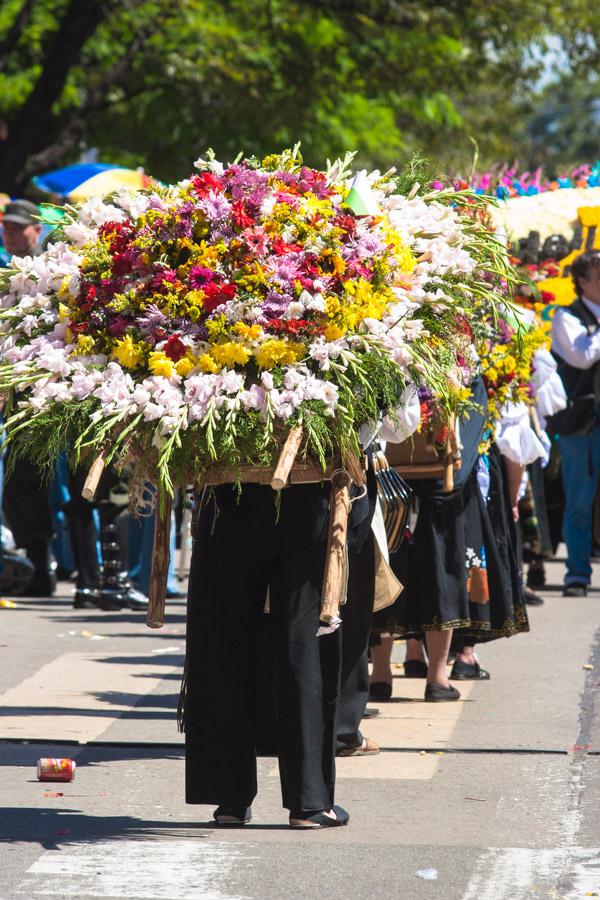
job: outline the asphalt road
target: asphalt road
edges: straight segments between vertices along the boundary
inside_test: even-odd
[[[218,831],[210,823],[212,809],[184,805],[182,744],[174,720],[184,646],[184,607],[171,602],[166,627],[158,633],[147,630],[141,614],[73,611],[66,596],[48,602],[20,600],[16,609],[0,609],[0,900],[43,897],[166,900],[285,900],[289,898],[393,898],[413,900],[573,900],[600,894],[600,567],[596,568],[598,588],[585,599],[564,599],[557,590],[545,592],[546,604],[530,611],[532,633],[482,647],[481,662],[492,672],[492,681],[460,686],[464,698],[456,704],[424,704],[423,682],[402,676],[403,645],[397,643],[394,697],[364,729],[385,748],[377,757],[338,760],[337,800],[352,814],[349,827],[318,832],[290,832],[281,804],[276,759],[260,759],[260,787],[252,823],[242,830]],[[77,761],[76,779],[68,784],[38,783],[35,763],[40,756],[70,756]],[[563,567],[557,562],[548,569],[557,588]],[[239,677],[244,678],[244,660],[239,661]]]

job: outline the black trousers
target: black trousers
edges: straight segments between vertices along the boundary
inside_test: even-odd
[[[4,487],[3,505],[7,523],[13,533],[17,547],[27,547],[40,543],[49,545],[53,532],[52,516],[50,502],[50,491],[48,482],[43,480],[43,476],[39,468],[26,459],[20,458],[15,463],[13,473],[6,479]]]
[[[361,550],[349,553],[349,571],[348,600],[342,609],[342,650],[341,687],[337,713],[336,738],[336,749],[360,746],[363,740],[360,725],[369,696],[368,646],[373,613],[375,570],[375,540],[371,531]]]
[[[274,654],[277,742],[283,806],[294,812],[330,808],[334,802],[336,701],[340,669],[340,632],[316,638],[320,613],[320,596],[324,569],[330,486],[298,485],[282,491],[279,511],[272,488],[245,484],[239,500],[233,487],[219,487],[201,508],[192,558],[189,587],[184,725],[186,737],[186,802],[240,807],[250,805],[257,792],[256,755],[258,643],[266,595],[269,591]]]

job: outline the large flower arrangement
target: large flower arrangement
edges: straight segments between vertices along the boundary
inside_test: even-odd
[[[380,417],[395,410],[410,385],[430,392],[441,420],[464,403],[473,369],[472,334],[456,323],[488,316],[496,304],[495,280],[501,278],[507,261],[496,239],[458,210],[456,192],[404,195],[393,173],[361,175],[370,210],[352,204],[351,156],[321,172],[304,166],[295,152],[262,160],[239,160],[225,168],[210,155],[197,163],[198,174],[172,187],[135,194],[122,193],[84,204],[41,257],[16,259],[4,277],[2,296],[0,390],[6,395],[5,428],[17,451],[48,465],[67,448],[77,460],[103,450],[111,460],[135,455],[142,473],[170,491],[174,484],[203,479],[212,467],[272,466],[289,427],[302,424],[304,437],[301,453],[325,465],[327,457],[356,450],[359,425],[375,426]]]

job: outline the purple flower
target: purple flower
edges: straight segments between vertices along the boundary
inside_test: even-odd
[[[155,304],[150,304],[142,315],[137,320],[138,327],[145,333],[151,333],[155,328],[164,326],[167,321],[167,318]]]
[[[198,206],[204,213],[211,224],[216,224],[223,223],[228,219],[231,209],[231,204],[223,194],[211,191],[207,196],[198,202]]]

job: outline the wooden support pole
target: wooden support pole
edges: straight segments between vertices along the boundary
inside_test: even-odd
[[[93,500],[101,477],[105,467],[105,458],[106,454],[102,451],[96,458],[91,465],[82,490],[82,497],[89,502]]]
[[[352,452],[350,452],[345,459],[344,463],[355,485],[362,488],[366,482],[366,475],[365,471],[361,465],[360,459]]]
[[[166,495],[162,499],[162,509],[159,501],[156,510],[152,558],[152,562],[147,619],[147,625],[151,628],[161,628],[164,624],[164,614],[168,575],[170,552],[170,531],[172,500],[170,496]]]
[[[275,471],[271,480],[271,487],[275,490],[281,490],[287,483],[291,469],[296,458],[302,438],[303,430],[300,425],[290,430],[281,452]]]
[[[330,624],[339,614],[339,610],[345,599],[347,588],[347,541],[348,519],[351,506],[349,493],[350,477],[345,471],[338,471],[332,478],[329,527],[321,605],[321,622]]]

